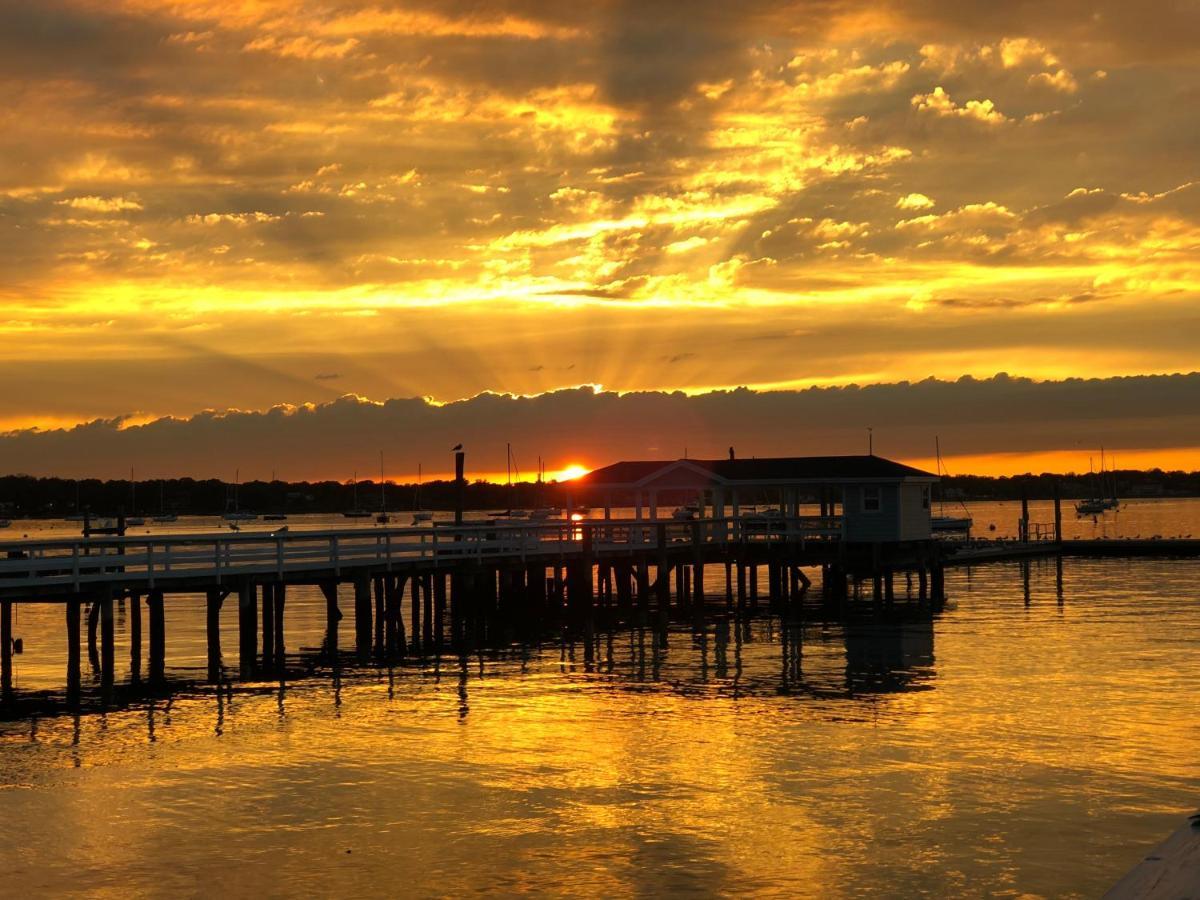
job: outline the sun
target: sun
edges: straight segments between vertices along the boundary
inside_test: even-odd
[[[557,480],[562,481],[571,480],[589,473],[590,469],[580,464],[570,464],[557,473]]]

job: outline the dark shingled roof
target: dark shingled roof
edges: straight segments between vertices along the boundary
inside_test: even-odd
[[[704,460],[690,459],[685,461],[692,466],[712,472],[717,478],[729,482],[788,482],[802,480],[825,481],[871,479],[936,478],[931,473],[877,456],[833,456]],[[571,481],[580,486],[608,485],[612,486],[633,485],[656,472],[674,464],[677,460],[623,461],[596,470]]]

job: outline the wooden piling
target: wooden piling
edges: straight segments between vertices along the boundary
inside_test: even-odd
[[[356,651],[361,660],[370,655],[372,640],[372,602],[369,579],[365,575],[356,578],[354,582],[355,614],[355,641]]]
[[[142,638],[142,618],[139,592],[131,591],[129,595],[130,602],[128,610],[129,618],[130,660],[130,682],[135,685],[141,682]]]
[[[67,697],[69,702],[74,703],[79,700],[81,684],[80,649],[82,605],[80,600],[71,598],[66,603],[67,657]]]
[[[327,581],[320,584],[321,589],[326,601],[326,634],[325,649],[330,661],[336,663],[339,657],[339,623],[342,617],[338,602],[338,585],[336,581]]]
[[[111,589],[106,589],[99,601],[100,616],[101,672],[101,685],[106,690],[110,690],[114,684],[115,674],[115,643],[113,609],[113,598]]]
[[[1062,535],[1062,518],[1060,488],[1058,481],[1056,479],[1053,483],[1054,517],[1054,524],[1055,542],[1061,546],[1063,538]]]
[[[247,578],[239,586],[238,618],[239,630],[239,669],[242,677],[251,677],[255,671],[257,627],[256,592],[255,585]]]
[[[0,604],[0,647],[0,700],[7,705],[13,701],[13,643],[12,622],[13,602],[8,600],[2,600]]]
[[[423,603],[423,616],[422,645],[428,651],[433,649],[433,627],[434,609],[432,585],[432,577],[429,573],[418,577],[422,581]]]
[[[409,629],[411,636],[411,648],[414,653],[419,653],[421,648],[420,616],[421,612],[420,589],[420,578],[415,575],[411,578],[411,600]]]
[[[384,584],[384,577],[376,575],[371,580],[374,599],[374,651],[376,655],[384,655],[386,651],[386,634],[387,626],[386,603]]]
[[[208,678],[210,683],[219,683],[221,676],[222,655],[221,650],[220,623],[220,610],[223,603],[224,593],[218,588],[211,588],[206,593],[206,623]]]
[[[286,601],[286,585],[282,582],[277,582],[274,587],[274,626],[275,634],[274,641],[275,661],[278,668],[282,668],[286,658],[284,638],[285,631],[284,624],[284,613]]]
[[[165,614],[164,591],[155,589],[148,594],[147,605],[149,624],[149,677],[151,685],[162,686],[165,682]],[[251,663],[253,661],[254,647],[254,633],[251,629],[249,636],[249,647]],[[251,611],[253,611],[253,594],[251,589]]]
[[[384,577],[385,609],[385,655],[390,660],[404,657],[405,644],[403,635],[404,628],[400,610],[405,576],[389,576]]]
[[[101,668],[101,662],[98,647],[98,631],[101,611],[98,599],[93,598],[89,608],[87,623],[87,633],[88,655],[93,672],[99,672]]]
[[[433,631],[435,650],[440,652],[444,638],[444,620],[447,601],[446,582],[446,577],[444,573],[438,572],[433,575],[434,613],[434,624]],[[539,613],[544,605],[544,590],[545,580],[543,576],[544,571],[540,566],[537,570],[538,578],[542,585],[543,592],[540,598]]]
[[[261,602],[262,662],[263,667],[268,670],[272,667],[275,655],[274,640],[275,635],[274,620],[275,603],[274,598],[274,583],[266,582],[261,585]]]

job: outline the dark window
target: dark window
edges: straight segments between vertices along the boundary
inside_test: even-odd
[[[881,489],[878,487],[863,487],[863,497],[862,508],[864,512],[878,512],[881,508]]]
[[[930,509],[930,488],[927,486],[922,486],[922,505],[923,509]]]

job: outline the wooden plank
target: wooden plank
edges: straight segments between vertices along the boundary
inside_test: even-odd
[[[1144,857],[1142,861],[1104,895],[1104,900],[1184,900],[1188,898],[1200,898],[1200,817],[1193,817],[1190,823],[1181,827]]]

